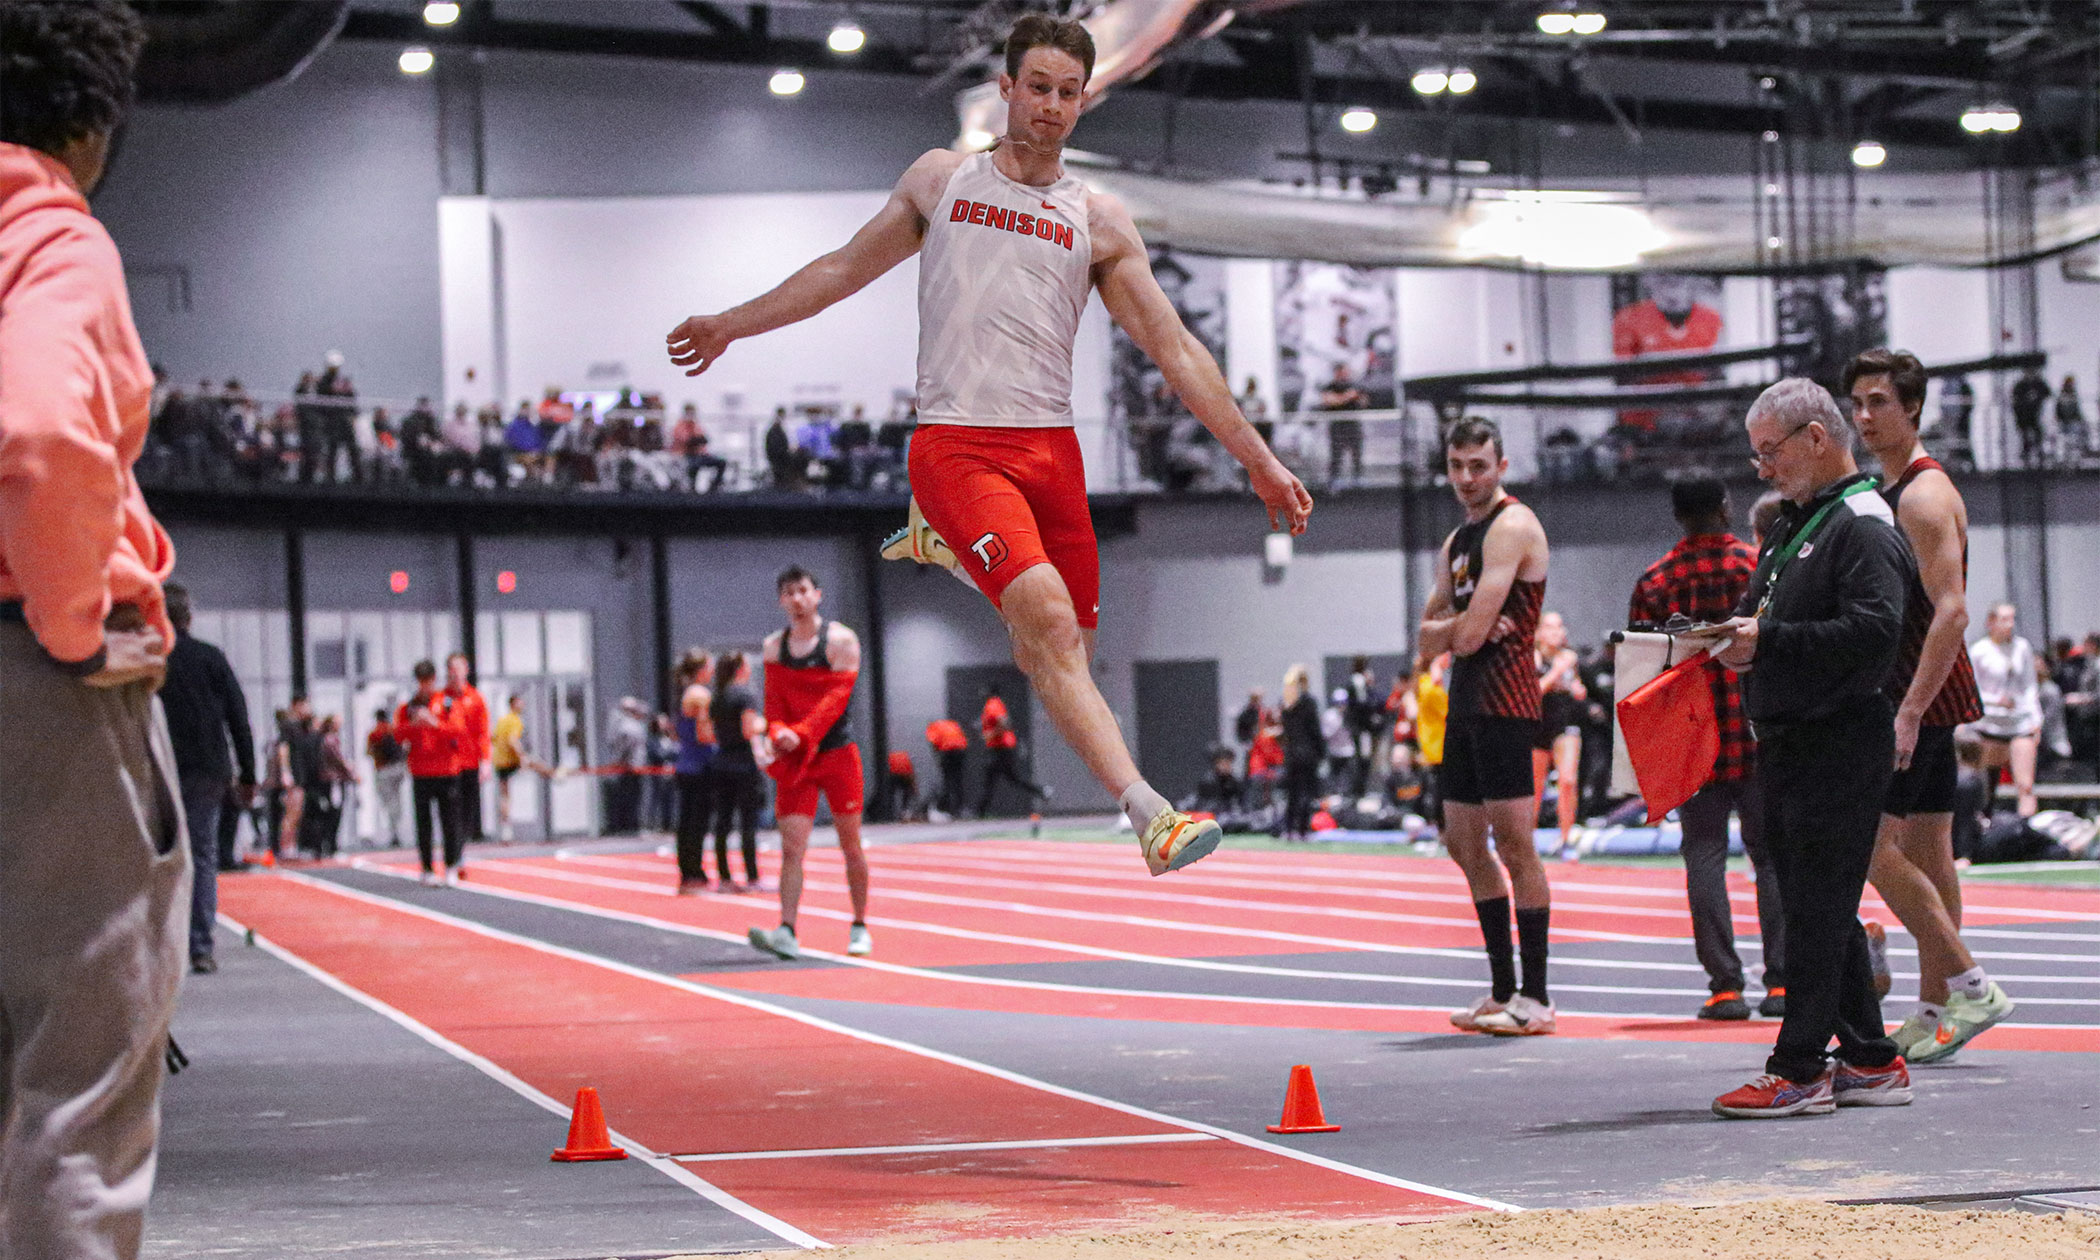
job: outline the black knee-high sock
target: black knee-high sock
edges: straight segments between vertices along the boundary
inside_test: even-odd
[[[1476,901],[1475,906],[1491,969],[1493,999],[1499,1003],[1507,1002],[1518,989],[1511,940],[1511,900],[1505,896]]]
[[[1548,1003],[1547,973],[1550,906],[1515,910],[1515,917],[1522,967],[1521,992],[1543,1004]]]

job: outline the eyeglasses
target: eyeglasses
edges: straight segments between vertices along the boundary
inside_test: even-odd
[[[1761,470],[1771,465],[1777,457],[1780,448],[1789,440],[1809,427],[1815,421],[1804,421],[1777,440],[1762,448],[1754,448],[1754,456],[1748,461],[1753,468]]]

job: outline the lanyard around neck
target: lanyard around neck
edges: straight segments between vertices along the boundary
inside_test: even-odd
[[[1807,550],[1812,539],[1839,505],[1855,495],[1875,491],[1872,480],[1860,480],[1836,494],[1813,513],[1788,539],[1783,545],[1769,552],[1760,567],[1764,570],[1765,586],[1758,608],[1758,615],[1762,616],[1772,603],[1781,578],[1795,558]]]

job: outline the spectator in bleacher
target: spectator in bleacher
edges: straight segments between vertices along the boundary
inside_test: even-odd
[[[908,445],[916,424],[915,405],[907,401],[893,407],[892,413],[876,430],[875,444],[881,455],[879,469],[889,475],[901,476],[906,463]]]
[[[683,408],[670,433],[670,450],[683,460],[685,488],[700,491],[699,476],[703,471],[712,475],[704,491],[711,493],[719,489],[727,470],[727,460],[709,452],[709,438],[700,420],[696,405],[688,401]]]
[[[318,453],[320,470],[333,482],[338,481],[338,455],[348,463],[348,480],[361,483],[365,473],[359,463],[354,434],[354,423],[357,411],[355,386],[343,369],[343,355],[332,351],[327,355],[324,370],[314,382],[323,445]]]
[[[471,474],[479,455],[482,441],[482,430],[466,402],[457,402],[449,417],[441,425],[447,480],[456,474],[466,483],[471,484]]]
[[[1335,418],[1328,421],[1329,467],[1328,480],[1330,485],[1341,483],[1344,463],[1351,465],[1351,478],[1361,480],[1363,460],[1363,435],[1362,420],[1354,418]],[[1317,410],[1330,413],[1348,413],[1366,407],[1367,396],[1356,384],[1347,363],[1336,361],[1332,378],[1320,390]]]
[[[1242,412],[1261,436],[1265,444],[1273,444],[1274,423],[1270,420],[1266,401],[1261,393],[1257,378],[1248,376],[1241,394],[1235,399]]]
[[[479,430],[479,442],[474,464],[474,474],[477,481],[485,478],[493,489],[505,489],[509,484],[511,463],[500,409],[491,404],[479,410],[476,417]]]
[[[417,485],[427,487],[441,485],[444,478],[443,441],[429,397],[419,396],[413,409],[401,421],[398,438],[402,460],[410,479]]]
[[[502,445],[517,464],[525,481],[538,481],[543,479],[543,456],[546,442],[528,401],[521,400],[515,413],[502,430]]]
[[[810,453],[795,443],[786,429],[787,408],[778,407],[764,438],[764,451],[774,488],[782,490],[801,490],[806,488]]]
[[[859,404],[855,404],[849,418],[839,425],[833,440],[838,459],[844,470],[843,483],[853,489],[864,489],[868,486],[874,447],[873,427],[864,419],[864,408]]]
[[[218,647],[191,637],[192,605],[186,588],[172,582],[163,589],[167,611],[177,638],[167,658],[167,677],[159,695],[165,711],[190,838],[194,876],[190,907],[189,958],[193,972],[215,972],[213,929],[216,917],[219,816],[233,790],[252,800],[256,784],[255,749],[244,696],[226,656]]]

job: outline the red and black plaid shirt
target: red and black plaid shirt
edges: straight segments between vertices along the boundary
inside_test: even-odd
[[[1634,589],[1628,621],[1661,624],[1677,612],[1696,622],[1720,622],[1733,616],[1756,571],[1756,555],[1748,545],[1729,534],[1705,534],[1685,537],[1641,576]],[[1734,782],[1746,778],[1754,767],[1754,745],[1743,711],[1736,673],[1711,660],[1705,666],[1710,678],[1720,741],[1713,781]]]

